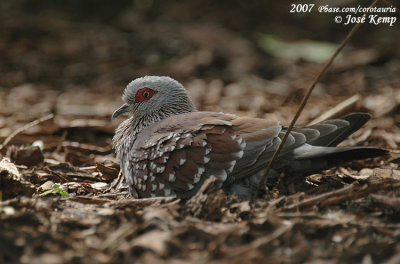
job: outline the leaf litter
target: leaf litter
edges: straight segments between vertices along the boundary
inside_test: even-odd
[[[275,188],[263,190],[263,195],[253,205],[234,196],[229,196],[217,188],[213,177],[207,180],[198,193],[190,199],[161,198],[131,199],[119,175],[119,165],[111,146],[113,131],[120,120],[110,120],[111,112],[119,106],[123,84],[132,78],[132,67],[136,67],[139,75],[151,72],[168,74],[181,78],[200,110],[221,111],[242,115],[276,119],[287,124],[293,116],[299,102],[299,97],[321,67],[315,60],[287,58],[269,54],[259,49],[260,41],[250,42],[232,30],[211,24],[165,25],[161,27],[157,22],[146,24],[147,29],[138,33],[137,40],[147,47],[152,45],[153,50],[142,50],[134,46],[127,52],[129,39],[117,29],[110,27],[108,32],[96,31],[96,22],[79,26],[49,16],[33,21],[31,27],[40,29],[46,19],[55,19],[51,29],[42,29],[52,38],[42,39],[43,49],[54,55],[57,50],[66,58],[87,58],[80,64],[70,63],[65,70],[66,86],[62,90],[54,88],[59,84],[57,71],[45,64],[46,56],[33,49],[28,52],[38,61],[34,66],[23,60],[28,74],[22,75],[10,70],[1,85],[10,88],[0,92],[0,130],[0,142],[10,139],[0,152],[0,263],[107,263],[136,261],[142,263],[255,263],[259,262],[278,263],[355,263],[397,263],[400,259],[400,157],[395,154],[388,157],[357,161],[300,179],[286,175]],[[399,147],[400,83],[399,51],[376,49],[371,39],[369,47],[346,50],[318,85],[299,121],[301,125],[355,111],[369,111],[373,117],[369,123],[345,141],[342,145],[366,145],[395,149]],[[118,26],[129,32],[133,30],[128,12],[120,15]],[[7,30],[17,32],[24,27],[10,17]],[[43,117],[52,112],[54,117],[29,127],[23,127]],[[83,50],[81,43],[97,48],[97,55]],[[13,45],[7,56],[16,56],[18,50]],[[290,40],[288,44],[294,50],[303,48]],[[92,63],[96,58],[110,63],[101,65]],[[274,69],[266,72],[269,66],[262,62],[267,58]],[[122,55],[128,53],[138,55],[135,59]],[[132,61],[134,65],[126,69],[122,65]],[[19,133],[9,139],[10,134],[19,129]],[[220,46],[230,46],[225,51]],[[160,54],[171,56],[163,58]]]

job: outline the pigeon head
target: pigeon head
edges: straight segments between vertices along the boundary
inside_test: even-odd
[[[125,103],[117,110],[113,113],[112,117],[115,118],[123,113],[127,113],[137,119],[148,117],[160,117],[164,118],[172,115],[196,111],[193,103],[184,87],[178,82],[170,77],[162,76],[145,76],[134,80],[128,84],[124,91],[122,98]]]

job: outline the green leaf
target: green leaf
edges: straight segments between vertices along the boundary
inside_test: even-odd
[[[45,191],[38,195],[39,197],[43,197],[48,195],[51,194],[58,194],[65,198],[69,198],[69,193],[65,191],[59,183],[56,183],[52,185],[52,189],[48,190]]]
[[[302,59],[313,62],[322,63],[326,62],[336,50],[338,45],[333,43],[326,42],[322,42],[307,40],[291,42],[287,42],[273,35],[263,34],[259,39],[258,43],[261,49],[273,55],[284,58],[293,60]]]
[[[69,196],[68,192],[64,191],[62,187],[59,183],[54,183],[52,187],[54,191],[54,193],[60,194],[63,197],[68,198]]]

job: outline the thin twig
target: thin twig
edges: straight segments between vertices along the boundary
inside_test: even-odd
[[[356,193],[357,187],[359,186],[358,182],[355,182],[337,190],[335,190],[308,198],[293,204],[288,205],[281,209],[279,210],[287,210],[300,209],[309,208],[329,198],[334,197],[342,197],[343,195],[352,194]]]
[[[360,101],[361,97],[359,94],[356,94],[335,106],[322,114],[309,123],[308,125],[313,125],[318,123],[324,121],[338,117],[346,114],[351,111],[354,111],[354,108],[356,108],[358,102]]]
[[[367,184],[361,185],[357,182],[347,185],[340,189],[332,191],[308,198],[303,200],[283,207],[276,210],[276,212],[280,211],[295,210],[310,208],[318,204],[320,208],[323,208],[333,204],[337,204],[344,201],[355,200],[359,198],[365,197],[372,193],[376,192],[378,190],[383,191],[381,190],[394,189],[400,187],[400,182],[388,182],[387,178],[381,180],[376,182],[371,182]]]
[[[6,146],[7,146],[10,141],[16,136],[20,133],[28,129],[41,123],[50,119],[54,118],[54,114],[51,113],[38,119],[31,122],[19,128],[9,135],[0,146],[0,151]]]
[[[227,254],[229,259],[230,258],[236,258],[241,255],[248,253],[255,249],[260,249],[261,247],[265,247],[272,242],[275,241],[282,236],[291,231],[294,225],[292,222],[285,222],[279,227],[273,231],[273,232],[266,236],[262,236],[256,239],[250,243],[245,245],[239,246],[235,248],[229,253]]]
[[[258,185],[253,198],[253,202],[258,196],[258,194],[261,189],[272,166],[273,161],[276,159],[292,129],[305,106],[315,86],[327,69],[332,63],[336,57],[344,47],[359,27],[360,27],[361,23],[356,23],[351,30],[347,35],[335,52],[326,63],[316,77],[307,91],[300,104],[293,119],[287,129],[278,147],[275,151],[267,166],[263,175]],[[367,12],[363,14],[363,17],[369,13],[370,8],[374,7],[379,0],[375,0],[367,11]]]

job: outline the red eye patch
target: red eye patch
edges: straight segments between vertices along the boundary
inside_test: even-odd
[[[158,91],[153,90],[149,88],[145,87],[137,91],[136,95],[135,96],[135,102],[137,103],[146,102],[150,100]]]

